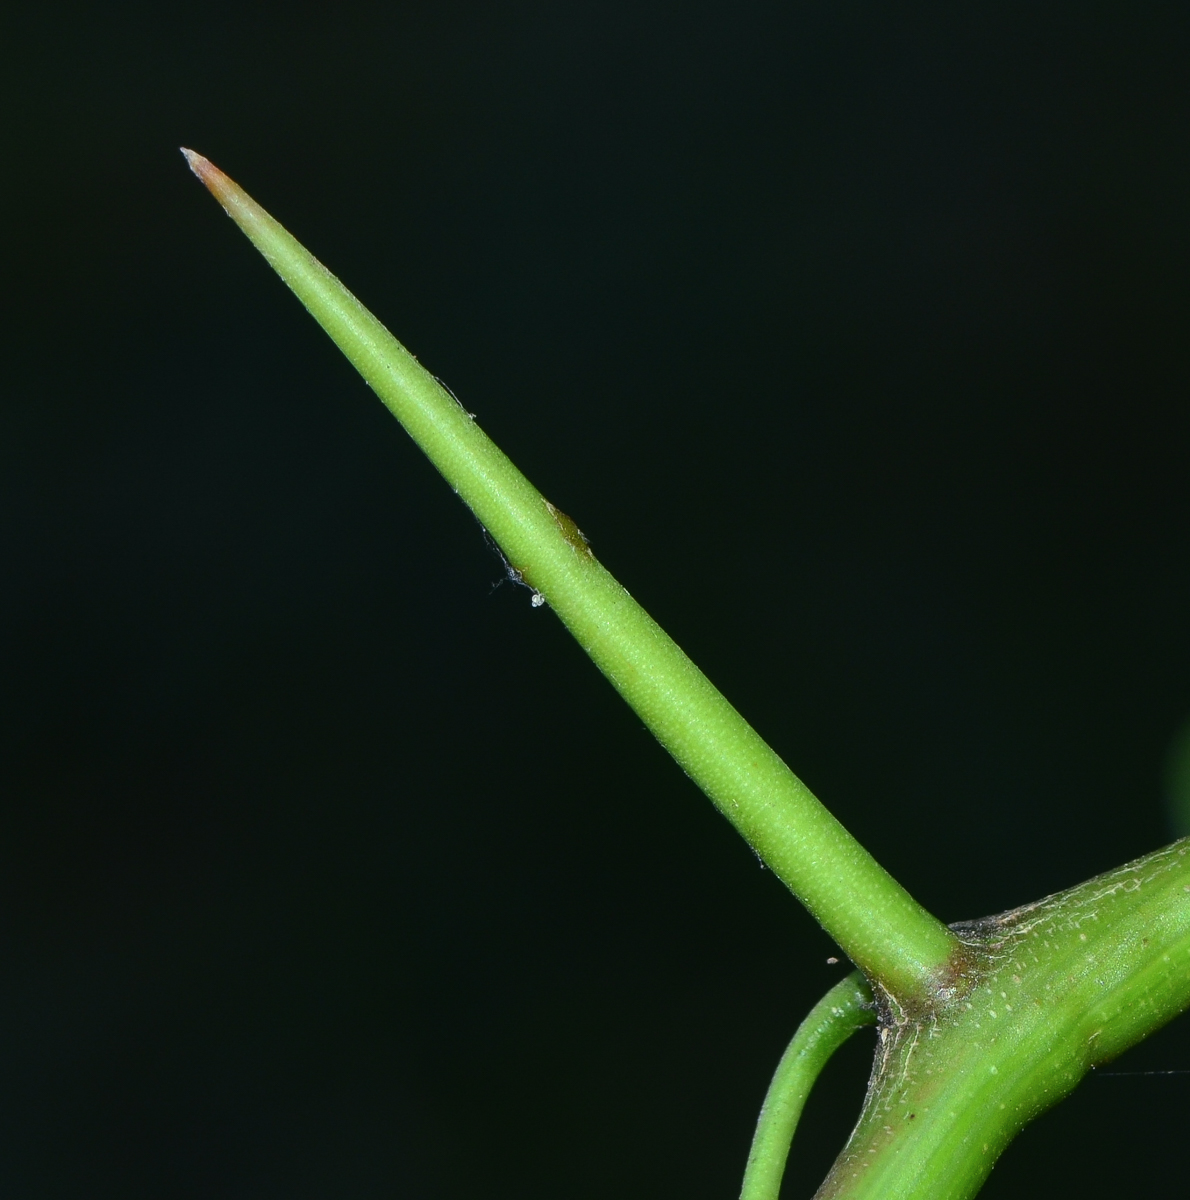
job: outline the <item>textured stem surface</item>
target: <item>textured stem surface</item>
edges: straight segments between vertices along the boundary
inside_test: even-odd
[[[877,1061],[861,1119],[817,1198],[821,1200],[966,1200],[976,1194],[1000,1153],[1026,1124],[1069,1094],[1092,1067],[1115,1057],[1168,1022],[1190,1004],[1190,838],[1057,894],[998,916],[955,926],[972,952],[969,973],[927,1011],[913,1013],[882,1001]]]

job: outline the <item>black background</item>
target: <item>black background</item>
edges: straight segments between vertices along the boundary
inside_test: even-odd
[[[659,749],[546,611],[507,585],[472,519],[188,171],[177,146],[208,154],[305,242],[434,370],[789,763],[916,896],[947,921],[984,915],[1061,888],[1170,840],[1161,798],[1162,757],[1190,708],[1189,488],[1190,8],[1183,3],[540,3],[237,4],[14,7],[0,26],[5,317],[0,441],[3,764],[0,855],[0,1189],[6,1197],[733,1197],[766,1078],[798,1019],[845,968],[825,965],[834,948]],[[1182,1176],[1190,1076],[1096,1078],[1024,1135],[999,1164],[984,1194],[1110,1196]],[[866,1034],[831,1064],[795,1144],[785,1195],[809,1196],[857,1114],[872,1041]],[[1122,1060],[1118,1069],[1190,1068],[1185,1020]]]

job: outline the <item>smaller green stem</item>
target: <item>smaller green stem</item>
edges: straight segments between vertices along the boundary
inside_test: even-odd
[[[852,972],[824,996],[801,1023],[778,1064],[759,1115],[740,1194],[740,1200],[777,1200],[794,1132],[811,1089],[831,1055],[859,1028],[876,1022],[876,1010],[872,993],[861,972]]]

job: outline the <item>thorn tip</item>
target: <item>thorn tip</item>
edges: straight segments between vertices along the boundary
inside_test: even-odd
[[[212,163],[202,155],[184,147],[180,147],[181,152],[185,157],[193,173],[226,207],[229,196],[239,189]]]

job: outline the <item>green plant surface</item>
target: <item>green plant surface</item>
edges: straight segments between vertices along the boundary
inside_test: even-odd
[[[883,996],[876,1064],[860,1122],[818,1196],[892,1200],[913,1197],[961,1198],[974,1195],[1004,1148],[1027,1123],[1066,1096],[1092,1067],[1110,1060],[1163,1025],[1190,1002],[1190,839],[1185,839],[1077,886],[998,916],[955,926],[972,951],[971,969],[952,992],[922,1012],[910,1012]]]
[[[975,1194],[1000,1152],[1027,1122],[1066,1095],[1090,1068],[1135,1044],[1190,1004],[1190,873],[1185,866],[1188,843],[1180,842],[1069,890],[992,918],[947,927],[922,908],[829,813],[599,562],[574,521],[545,500],[447,392],[350,292],[241,189],[200,155],[185,150],[190,166],[352,362],[497,542],[514,573],[557,613],[575,638],[688,774],[861,969],[873,996],[852,976],[827,994],[799,1029],[779,1067],[758,1127],[745,1184],[746,1200],[776,1197],[790,1137],[809,1089],[832,1050],[873,1014],[878,1022],[878,1054],[860,1122],[819,1193],[819,1197],[964,1199]]]
[[[776,1069],[757,1122],[741,1190],[741,1200],[777,1200],[792,1139],[810,1091],[829,1058],[857,1030],[876,1021],[876,1006],[872,992],[861,972],[854,972],[826,993],[799,1026]]]

